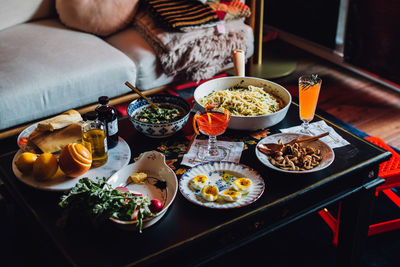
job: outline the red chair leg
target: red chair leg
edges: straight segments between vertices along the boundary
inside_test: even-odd
[[[382,191],[387,197],[389,197],[400,209],[400,197],[398,195],[393,192],[394,191],[390,189],[386,189]]]
[[[338,219],[337,219],[325,208],[319,211],[318,212],[318,213],[321,217],[327,224],[331,229],[333,232],[333,236],[332,241],[333,245],[337,246],[338,240],[338,224],[340,217],[341,202],[339,202],[339,204]]]
[[[380,192],[382,192],[396,205],[400,208],[400,197],[390,188],[400,187],[400,155],[380,139],[375,137],[366,137],[366,139],[375,144],[391,152],[392,156],[390,160],[381,164],[379,171],[379,176],[385,179],[385,183],[382,185],[377,187],[375,194],[377,198]],[[338,238],[338,230],[340,219],[340,214],[341,202],[339,202],[339,215],[337,219],[331,215],[326,208],[317,212],[321,217],[328,225],[332,229],[333,233],[333,239],[332,243],[337,246]],[[369,226],[368,236],[382,233],[398,229],[400,229],[400,218],[392,220],[371,225]]]
[[[331,229],[332,231],[336,231],[337,225],[337,221],[332,215],[325,207],[323,210],[318,211],[318,213],[321,217],[327,224]]]
[[[395,230],[400,229],[400,219],[396,219],[388,221],[371,225],[368,234],[369,236],[386,232]],[[400,208],[400,197],[396,194],[390,189],[386,189],[382,191],[388,198]]]
[[[396,219],[394,220],[388,221],[371,225],[369,229],[368,236],[374,235],[386,232],[395,230],[400,229],[400,219]]]

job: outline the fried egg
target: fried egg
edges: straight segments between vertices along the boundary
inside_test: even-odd
[[[235,180],[234,181],[231,187],[231,188],[241,193],[247,193],[251,190],[250,189],[252,182],[250,179],[244,178],[239,178]]]
[[[204,175],[198,175],[194,177],[193,177],[191,181],[190,180],[190,185],[193,190],[200,190],[206,185],[208,181],[208,177]]]
[[[202,188],[201,193],[202,198],[206,200],[207,201],[216,201],[218,197],[219,193],[219,192],[218,188],[214,185],[207,185]]]
[[[225,190],[220,193],[221,199],[222,197],[225,201],[234,202],[241,198],[241,193],[237,191],[233,190]]]

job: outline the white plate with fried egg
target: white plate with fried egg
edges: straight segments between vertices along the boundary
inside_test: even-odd
[[[256,201],[263,194],[265,187],[264,179],[254,170],[246,165],[229,162],[211,162],[197,165],[186,172],[181,178],[179,184],[179,189],[183,196],[191,202],[204,207],[216,209],[227,209],[243,207]]]

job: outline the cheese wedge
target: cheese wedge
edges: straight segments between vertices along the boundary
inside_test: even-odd
[[[43,121],[39,122],[37,128],[41,131],[52,131],[63,128],[72,124],[78,122],[82,120],[82,118],[79,112],[75,110],[69,110],[67,111],[54,117],[47,119]]]
[[[35,145],[43,152],[53,153],[59,151],[67,145],[71,143],[81,142],[81,138],[82,134],[81,125],[77,123],[73,123],[68,126],[61,129],[55,130],[51,132],[49,131],[34,131],[29,138],[29,141]]]
[[[133,183],[142,184],[146,183],[143,181],[147,178],[147,174],[142,172],[138,173],[135,173],[129,176],[129,177]]]

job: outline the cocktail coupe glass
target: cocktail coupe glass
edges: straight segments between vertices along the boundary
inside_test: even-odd
[[[309,123],[313,120],[318,100],[321,85],[322,81],[316,73],[311,75],[304,75],[299,78],[299,102],[300,118],[303,123],[302,123],[300,132],[307,134],[312,135],[312,133],[309,129]]]
[[[228,125],[230,119],[230,115],[229,111],[225,109],[223,112],[206,110],[207,111],[200,113],[198,111],[194,117],[194,129],[197,134],[200,134],[199,131],[204,134],[209,136],[207,146],[200,146],[199,151],[198,158],[202,161],[220,161],[226,158],[227,154],[228,156],[229,149],[223,146],[217,144],[217,136],[224,133]],[[199,129],[197,131],[196,123]]]

